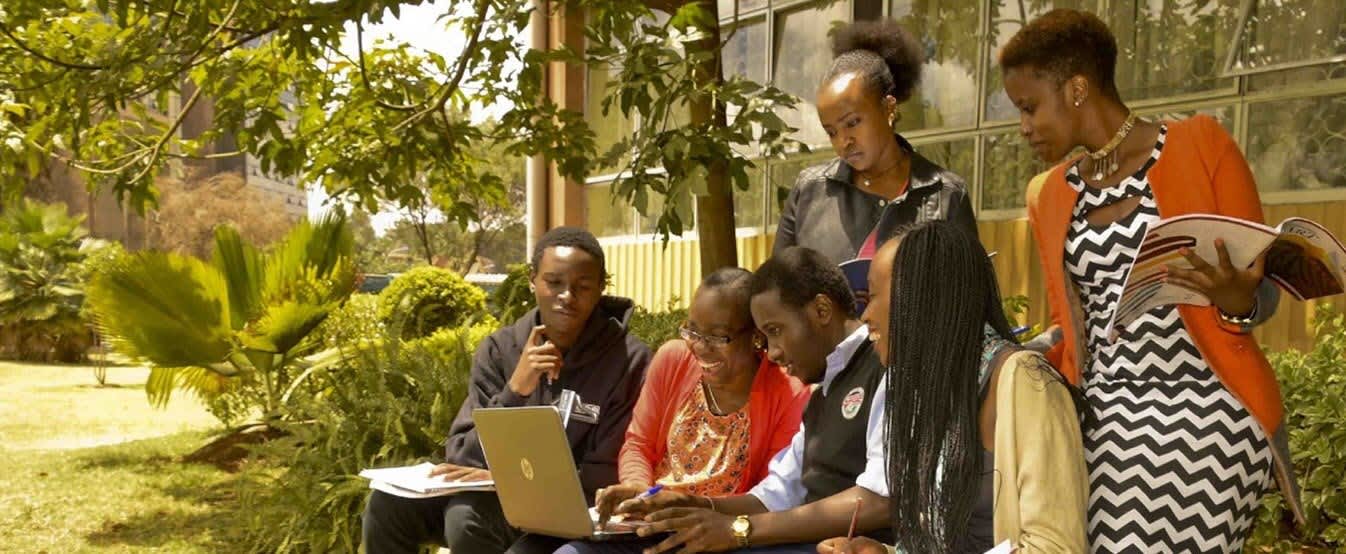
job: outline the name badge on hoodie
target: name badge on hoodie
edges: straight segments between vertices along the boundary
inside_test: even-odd
[[[563,426],[567,426],[572,418],[577,421],[590,424],[596,424],[602,409],[597,405],[583,402],[578,393],[569,389],[563,389],[559,397],[553,404],[561,413]]]

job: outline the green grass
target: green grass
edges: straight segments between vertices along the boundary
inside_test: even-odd
[[[178,394],[164,411],[149,407],[142,388],[147,371],[141,368],[109,368],[109,381],[117,387],[96,387],[91,368],[72,366],[46,366],[0,362],[0,511],[0,550],[7,552],[238,552],[236,476],[206,465],[180,463],[177,459],[204,443],[218,424],[192,397]]]
[[[0,480],[0,525],[0,542],[7,552],[237,552],[235,536],[236,476],[207,465],[179,463],[176,458],[201,444],[207,433],[189,432],[123,444],[68,451],[0,452],[0,462],[5,469]]]
[[[219,424],[190,394],[176,393],[164,410],[149,406],[143,387],[149,370],[138,367],[108,367],[108,387],[97,386],[91,367],[26,364],[0,361],[0,450],[61,449],[109,444],[215,427]]]

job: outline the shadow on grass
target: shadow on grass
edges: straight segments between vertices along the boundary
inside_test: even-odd
[[[194,551],[217,552],[233,552],[242,550],[238,514],[238,475],[226,473],[204,464],[183,463],[179,460],[182,449],[206,438],[201,433],[188,433],[170,445],[154,441],[138,441],[113,448],[99,448],[78,455],[74,461],[83,470],[93,471],[132,472],[146,477],[150,495],[162,495],[163,500],[154,502],[156,509],[109,518],[85,537],[91,546],[140,547],[190,546]]]
[[[160,547],[171,545],[189,545],[205,552],[245,552],[240,530],[242,522],[238,521],[237,482],[232,477],[224,481],[204,486],[183,482],[172,482],[160,488],[163,493],[193,507],[189,509],[178,508],[162,509],[149,513],[138,513],[122,519],[104,521],[100,527],[86,536],[88,543],[95,546]]]

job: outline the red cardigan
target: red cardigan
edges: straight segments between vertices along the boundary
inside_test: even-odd
[[[668,433],[674,417],[694,393],[700,381],[701,369],[684,340],[673,340],[664,344],[654,356],[647,370],[645,382],[635,407],[618,460],[619,482],[651,486],[655,478],[654,469],[666,454]],[[746,469],[734,492],[738,494],[744,493],[766,476],[769,461],[782,449],[788,446],[799,427],[803,411],[812,390],[764,357],[751,386],[748,405],[749,433],[749,451]]]

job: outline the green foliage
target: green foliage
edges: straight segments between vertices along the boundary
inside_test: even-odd
[[[594,139],[579,113],[562,109],[542,95],[544,68],[557,55],[528,51],[520,45],[532,11],[530,3],[501,0],[456,0],[447,5],[439,21],[467,39],[462,54],[452,59],[398,41],[367,41],[362,28],[399,14],[407,0],[356,0],[339,2],[206,0],[190,2],[108,0],[96,2],[10,0],[0,15],[0,95],[0,190],[13,191],[52,160],[63,160],[94,187],[110,188],[137,210],[155,203],[154,179],[169,158],[217,154],[217,140],[229,135],[238,150],[259,158],[263,171],[322,184],[335,195],[353,199],[372,211],[382,199],[410,206],[425,200],[415,183],[422,181],[439,193],[450,218],[472,219],[477,202],[505,203],[504,184],[472,151],[479,144],[489,144],[516,156],[542,154],[555,161],[567,177],[584,178]],[[498,105],[512,105],[501,133],[450,114]],[[173,116],[207,103],[212,107],[204,134],[180,133],[184,118]],[[341,48],[347,29],[355,29],[359,52],[352,56]]]
[[[664,311],[653,312],[639,306],[635,310],[629,323],[629,332],[639,338],[652,348],[656,349],[665,342],[678,337],[678,326],[687,319],[687,310],[676,307],[679,301],[675,298],[670,300]]]
[[[318,329],[325,348],[335,348],[352,345],[378,336],[384,327],[378,316],[379,296],[374,294],[358,293],[351,295],[343,305],[333,313]]]
[[[589,38],[585,54],[592,65],[622,69],[609,83],[601,106],[604,115],[617,108],[625,118],[644,122],[630,135],[617,142],[597,163],[609,167],[633,152],[612,188],[613,193],[632,203],[642,215],[652,215],[651,195],[674,199],[710,194],[709,180],[720,177],[742,192],[749,188],[748,170],[756,166],[738,153],[749,151],[765,157],[780,157],[790,151],[809,151],[806,145],[788,137],[795,131],[777,113],[794,106],[796,98],[773,86],[764,86],[738,75],[723,79],[719,76],[721,38],[716,20],[714,3],[686,3],[662,23],[657,23],[653,13],[641,3],[631,2],[593,8],[586,32]],[[689,205],[669,200],[658,214],[656,229],[661,235],[680,234],[694,221]],[[730,119],[723,115],[731,105],[737,113]]]
[[[400,275],[385,289],[381,292],[378,313],[379,319],[403,339],[409,339],[427,336],[440,328],[457,326],[468,321],[475,321],[488,316],[485,312],[486,293],[452,271],[431,266],[420,266]]]
[[[1022,324],[1029,314],[1029,298],[1025,295],[1015,295],[1002,298],[1002,307],[1005,315],[1012,328]],[[1041,324],[1033,324],[1016,337],[1020,342],[1031,340],[1043,331]]]
[[[19,359],[72,362],[83,360],[87,349],[92,345],[92,335],[81,314],[85,294],[84,289],[87,274],[82,265],[87,257],[105,244],[101,241],[86,240],[87,232],[82,226],[83,218],[69,216],[63,204],[45,204],[24,200],[0,214],[0,325],[4,338],[0,343],[0,352],[12,351]]]
[[[499,321],[507,325],[512,323],[536,307],[536,298],[529,285],[531,271],[528,264],[517,264],[509,267],[507,277],[493,293],[490,298],[490,306],[492,313],[496,314]]]
[[[350,353],[330,370],[313,376],[309,384],[315,393],[300,397],[293,403],[294,421],[280,424],[291,435],[261,446],[259,452],[275,465],[255,467],[245,474],[241,497],[249,550],[265,552],[356,552],[359,542],[360,518],[369,483],[356,475],[363,468],[412,464],[440,454],[443,440],[467,391],[472,356],[477,344],[495,330],[490,325],[439,330],[429,337],[406,342],[385,334]]]
[[[1346,552],[1346,447],[1346,426],[1341,425],[1346,419],[1346,316],[1322,303],[1315,314],[1316,340],[1313,349],[1307,352],[1292,350],[1272,354],[1270,358],[1277,374],[1286,409],[1285,418],[1294,465],[1303,494],[1308,526],[1295,536],[1282,524],[1289,514],[1278,491],[1266,495],[1248,550],[1260,552]]]
[[[267,418],[280,417],[281,400],[297,374],[302,358],[322,346],[315,329],[353,292],[354,276],[350,261],[352,238],[343,217],[330,217],[314,225],[302,221],[270,252],[264,254],[242,240],[230,227],[218,227],[214,260],[208,263],[189,256],[149,251],[129,255],[92,280],[88,296],[104,336],[118,353],[152,367],[146,390],[151,402],[162,406],[175,388],[186,388],[209,400],[226,393],[241,395],[241,404],[257,409]]]

